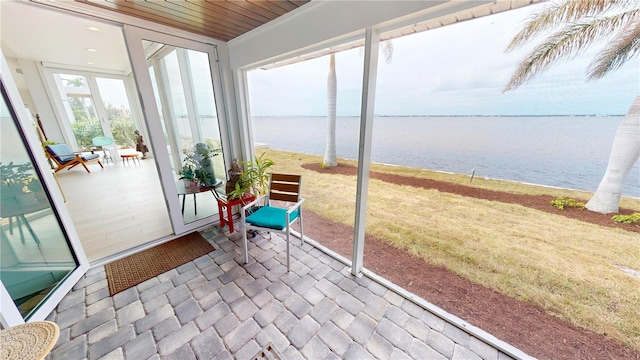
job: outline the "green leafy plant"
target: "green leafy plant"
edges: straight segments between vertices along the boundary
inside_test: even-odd
[[[185,155],[183,168],[178,173],[181,179],[197,180],[203,186],[213,186],[217,181],[214,171],[211,157],[219,155],[213,151],[211,147],[203,143],[197,143],[192,150],[182,150]]]
[[[271,167],[275,165],[274,161],[265,157],[266,152],[255,157],[254,161],[243,161],[242,163],[246,169],[241,174],[239,179],[236,183],[233,191],[229,193],[229,198],[233,199],[237,199],[243,196],[245,193],[250,192],[257,196],[263,195],[268,191],[269,181],[269,173],[266,171]]]
[[[31,163],[17,164],[11,162],[7,164],[0,163],[0,176],[3,191],[7,191],[14,194],[25,193],[29,192],[29,188],[26,186],[33,180],[33,168]]]
[[[571,198],[557,197],[557,198],[551,201],[550,204],[555,207],[561,210],[562,210],[566,207],[570,207],[583,209],[586,205],[582,202],[579,202]]]
[[[196,178],[195,172],[192,166],[187,164],[186,164],[177,172],[180,176],[179,180],[185,179],[190,180],[195,180]]]
[[[612,216],[612,220],[619,223],[630,224],[640,224],[640,212],[634,212],[633,214],[627,215],[620,214]]]

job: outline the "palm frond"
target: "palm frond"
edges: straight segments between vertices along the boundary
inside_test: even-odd
[[[507,47],[506,51],[511,51],[525,43],[532,38],[542,33],[556,28],[566,23],[574,23],[590,17],[595,17],[616,9],[623,9],[623,11],[627,11],[640,8],[640,2],[636,0],[569,0],[562,2],[555,1],[550,3],[541,11],[533,15],[527,22],[521,31],[515,36]]]
[[[555,62],[563,58],[569,58],[578,54],[583,51],[595,41],[608,37],[618,29],[624,29],[631,23],[640,22],[640,10],[635,10],[599,18],[590,18],[585,21],[568,25],[551,36],[545,41],[532,50],[528,56],[521,62],[503,91],[514,89],[539,74],[545,71]]]
[[[599,53],[594,60],[589,66],[587,73],[587,80],[593,80],[601,78],[608,73],[619,68],[627,61],[640,53],[640,19],[627,28],[623,29],[611,44]]]
[[[386,63],[391,63],[393,55],[394,50],[394,46],[391,40],[387,40],[383,42],[383,51],[385,58]]]

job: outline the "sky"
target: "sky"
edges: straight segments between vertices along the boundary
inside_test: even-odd
[[[391,40],[394,48],[392,59],[389,63],[379,56],[375,114],[380,115],[584,115],[597,114],[622,115],[626,113],[634,99],[640,92],[640,60],[636,57],[617,70],[596,81],[586,81],[586,69],[599,49],[597,44],[575,58],[558,62],[548,71],[514,90],[503,93],[503,89],[519,62],[535,43],[505,54],[507,44],[523,25],[528,15],[539,9],[543,4],[526,7],[398,38]],[[326,90],[329,56],[319,58],[268,70],[255,69],[248,74],[251,110],[252,116],[297,115],[327,116]],[[359,116],[363,66],[363,49],[353,49],[335,54],[338,89],[337,116]]]

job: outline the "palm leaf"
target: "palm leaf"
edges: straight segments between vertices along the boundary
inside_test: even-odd
[[[608,73],[617,69],[630,59],[637,55],[640,51],[640,15],[637,15],[638,19],[629,28],[623,29],[615,39],[608,47],[601,51],[590,65],[588,71],[588,79],[593,80],[601,78]]]
[[[507,47],[507,51],[511,51],[527,42],[532,38],[544,32],[555,29],[563,24],[579,22],[586,18],[598,16],[610,11],[621,9],[638,8],[640,4],[637,0],[570,0],[563,2],[554,2],[550,3],[541,11],[533,15],[528,21],[520,32],[515,36]]]
[[[513,89],[548,69],[552,64],[561,59],[573,57],[583,51],[595,41],[610,37],[617,29],[625,29],[631,24],[637,24],[640,19],[640,10],[632,10],[604,17],[590,17],[580,22],[570,24],[558,31],[532,50],[529,54],[520,64],[505,87],[504,92]],[[617,59],[623,59],[620,53]]]

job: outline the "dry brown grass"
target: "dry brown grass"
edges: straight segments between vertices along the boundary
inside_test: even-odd
[[[444,266],[467,279],[512,297],[538,305],[553,315],[597,333],[604,333],[635,349],[640,349],[640,280],[624,273],[615,267],[622,265],[640,271],[640,237],[637,233],[594,225],[518,205],[482,200],[431,190],[391,184],[377,180],[370,180],[368,202],[367,233],[418,256],[427,262]],[[322,174],[302,168],[303,163],[321,163],[321,157],[268,149],[266,154],[278,164],[273,171],[303,174],[303,194],[306,199],[305,207],[333,221],[353,226],[355,206],[356,180],[354,176]],[[588,200],[589,192],[567,190],[477,178],[470,185],[480,188],[524,194],[562,196]],[[372,164],[372,171],[391,173],[453,182],[469,186],[469,176],[376,164]],[[640,200],[624,198],[621,206],[640,210]],[[397,199],[403,199],[404,211],[387,211],[395,206]]]

